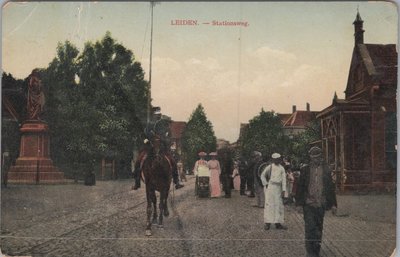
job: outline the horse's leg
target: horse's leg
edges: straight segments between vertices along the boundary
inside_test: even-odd
[[[152,235],[151,231],[151,227],[152,223],[150,221],[151,216],[152,212],[152,194],[146,185],[146,189],[147,207],[147,221],[145,234],[146,236],[150,236]]]
[[[152,202],[153,204],[153,211],[154,209],[152,223],[155,224],[157,224],[157,199],[155,191],[154,193],[154,197]]]
[[[169,190],[167,190],[166,193],[164,201],[164,216],[167,217],[169,216],[169,212],[167,202],[168,204],[168,200]]]
[[[161,190],[160,195],[159,210],[160,208],[159,221],[158,226],[162,228],[163,226],[163,216],[164,210],[165,194],[164,190]]]

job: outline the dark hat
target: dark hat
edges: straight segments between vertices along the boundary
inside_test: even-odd
[[[308,155],[312,158],[318,157],[322,155],[322,151],[321,148],[315,146],[311,148],[308,153],[310,154]]]

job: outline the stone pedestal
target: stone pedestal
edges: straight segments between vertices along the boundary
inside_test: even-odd
[[[20,145],[20,154],[15,165],[11,167],[8,173],[8,183],[17,184],[56,184],[64,182],[64,173],[54,166],[50,156],[50,146],[49,129],[47,124],[41,121],[27,121],[20,130],[22,135]]]

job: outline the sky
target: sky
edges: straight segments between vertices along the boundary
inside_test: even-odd
[[[388,2],[257,2],[158,2],[153,8],[152,105],[161,107],[162,113],[177,121],[188,121],[192,112],[200,102],[204,107],[207,117],[212,123],[216,136],[233,142],[238,139],[240,123],[246,123],[263,110],[289,114],[294,104],[298,110],[304,110],[309,102],[312,111],[320,111],[331,104],[334,93],[343,99],[347,80],[354,43],[354,21],[358,10],[364,22],[364,42],[374,44],[398,44],[398,17],[396,4]],[[86,42],[100,40],[109,30],[114,39],[134,52],[135,60],[142,63],[147,79],[149,74],[151,13],[150,2],[8,2],[2,6],[2,51],[1,66],[3,71],[21,79],[27,77],[34,68],[45,68],[56,55],[57,43],[69,40],[81,51]],[[213,25],[213,22],[240,22],[248,26]],[[198,25],[177,25],[184,20],[190,20]]]

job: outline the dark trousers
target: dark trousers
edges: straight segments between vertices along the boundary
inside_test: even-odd
[[[325,211],[323,207],[313,207],[308,205],[304,205],[303,210],[305,226],[305,242],[307,254],[307,257],[318,257],[320,252],[322,236],[323,232],[323,223]]]
[[[247,178],[244,176],[240,176],[240,194],[244,194],[246,189]]]
[[[224,193],[225,191],[225,197],[231,197],[231,187],[232,179],[230,174],[222,174],[220,178],[222,182],[223,188]]]
[[[251,196],[255,196],[254,187],[254,177],[250,176],[248,176],[247,179],[247,188],[249,191]]]

